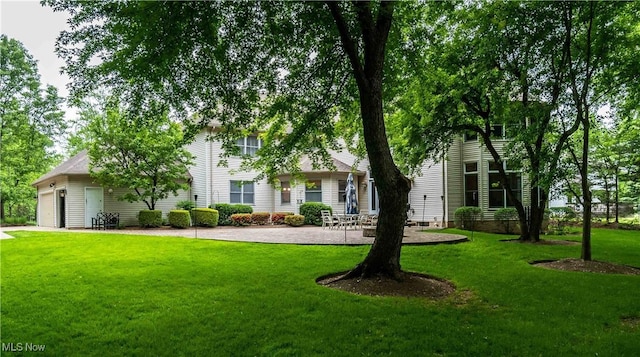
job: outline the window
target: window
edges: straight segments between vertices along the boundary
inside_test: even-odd
[[[516,204],[507,198],[506,190],[503,187],[500,181],[499,169],[500,163],[493,162],[489,162],[489,208],[495,208],[512,207]],[[517,198],[520,200],[522,199],[522,184],[521,173],[510,170],[505,162],[504,167],[507,177],[508,184]]]
[[[477,141],[478,137],[476,132],[465,132],[464,135],[464,140],[465,142],[472,141]]]
[[[321,180],[311,180],[307,182],[305,196],[305,202],[322,202],[322,189]]]
[[[345,180],[338,180],[338,202],[345,202],[346,198],[346,189],[347,181]]]
[[[234,181],[230,181],[230,203],[250,204],[254,204],[254,182]]]
[[[503,139],[505,136],[504,129],[504,125],[500,124],[496,124],[498,125],[492,125],[491,128],[491,137],[494,138],[499,139]]]
[[[473,162],[471,163],[465,163],[464,168],[464,178],[465,206],[479,206],[478,183],[478,162]]]
[[[255,156],[256,152],[261,146],[261,140],[255,135],[251,135],[253,136],[249,136],[242,138],[238,139],[236,144],[240,150],[240,154],[243,155]]]
[[[281,183],[281,203],[283,204],[292,202],[291,201],[291,191],[290,182],[288,181],[284,181],[282,182]]]

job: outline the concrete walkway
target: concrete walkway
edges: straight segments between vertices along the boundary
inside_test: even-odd
[[[230,241],[291,244],[322,245],[367,245],[373,243],[373,238],[363,237],[362,230],[347,229],[337,230],[325,229],[313,226],[292,227],[284,226],[244,227],[230,227],[175,229],[165,227],[153,229],[130,228],[119,230],[100,231],[85,229],[77,229],[71,230],[55,228],[26,226],[18,227],[2,227],[1,237],[10,236],[10,232],[18,230],[87,233],[134,234],[140,235],[169,236]],[[451,243],[458,243],[467,241],[467,236],[441,233],[437,231],[423,232],[418,227],[406,227],[403,244],[421,245]]]

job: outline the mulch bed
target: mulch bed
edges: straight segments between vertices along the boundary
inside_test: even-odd
[[[561,259],[563,260],[547,261],[538,261],[530,263],[533,265],[545,268],[569,271],[585,272],[609,274],[640,275],[640,268],[599,261],[586,261],[579,259]]]
[[[435,277],[423,274],[407,272],[402,272],[399,280],[381,276],[365,279],[340,279],[348,272],[344,272],[318,278],[317,283],[324,286],[357,294],[375,296],[389,296],[416,297],[432,299],[441,299],[446,297],[453,293],[456,289],[454,284]]]

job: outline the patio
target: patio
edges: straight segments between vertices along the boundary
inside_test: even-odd
[[[164,236],[231,241],[290,244],[313,245],[367,245],[373,243],[373,238],[362,236],[362,231],[350,229],[332,230],[314,226],[292,227],[284,226],[265,226],[235,227],[221,226],[213,228],[201,228],[175,229],[166,227],[154,229],[130,228],[112,231],[97,231],[88,229],[80,230],[71,230],[41,227],[2,227],[2,233],[10,235],[12,230],[31,230],[42,231],[77,232],[121,234],[130,234]],[[462,235],[434,232],[422,232],[423,227],[405,227],[403,244],[422,245],[450,243],[460,243],[468,240],[466,236]]]

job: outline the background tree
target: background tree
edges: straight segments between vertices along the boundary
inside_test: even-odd
[[[129,189],[117,199],[133,202],[143,201],[150,210],[154,210],[157,201],[167,198],[171,194],[177,196],[179,190],[188,190],[188,168],[192,163],[192,156],[183,146],[190,141],[184,136],[180,125],[171,121],[166,112],[156,106],[157,114],[152,117],[133,116],[123,111],[116,101],[107,104],[103,115],[96,115],[89,121],[88,130],[90,140],[88,152],[90,160],[90,175],[104,186]]]
[[[55,151],[56,141],[60,141],[66,128],[63,113],[59,108],[63,100],[58,96],[56,87],[41,85],[36,62],[20,42],[1,34],[0,39],[0,140],[2,152],[0,156],[0,180],[1,184],[0,205],[1,217],[5,217],[5,207],[10,215],[32,215],[34,211],[36,190],[30,184],[57,163],[60,158]],[[13,208],[20,208],[19,213]]]
[[[442,159],[454,139],[465,133],[479,137],[481,143],[490,153],[500,178],[497,185],[505,190],[507,197],[506,204],[517,208],[522,240],[538,240],[545,207],[562,145],[579,128],[579,122],[561,113],[560,104],[566,96],[569,48],[573,39],[558,13],[557,3],[509,2],[460,3],[451,15],[440,20],[433,36],[420,61],[407,62],[420,74],[410,83],[408,94],[398,98],[398,111],[394,113],[393,143],[397,146],[396,154],[406,168],[416,168],[427,158]],[[505,164],[511,170],[521,170],[527,174],[530,187],[531,210],[528,218],[519,190],[521,183],[505,170]]]

